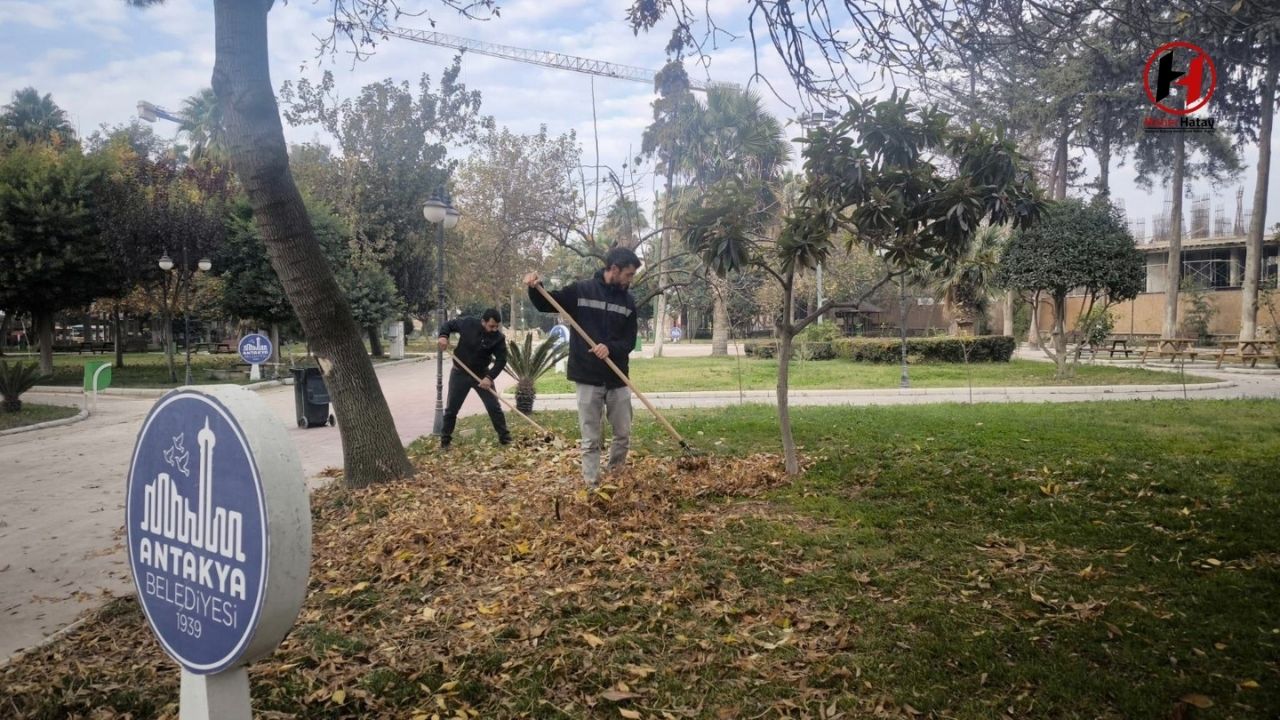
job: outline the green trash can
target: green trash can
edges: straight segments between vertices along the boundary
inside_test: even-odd
[[[112,363],[108,361],[91,360],[86,363],[84,367],[84,378],[83,380],[85,392],[93,392],[95,388],[93,386],[95,372],[97,374],[97,390],[101,391],[109,387],[112,379]],[[105,367],[99,374],[98,369]]]
[[[642,352],[642,342],[638,333],[637,336],[634,348],[634,352]]]

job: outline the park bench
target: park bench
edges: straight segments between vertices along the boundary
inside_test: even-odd
[[[1223,342],[1217,356],[1217,368],[1221,368],[1224,361],[1229,359],[1242,365],[1254,368],[1260,359],[1273,361],[1280,368],[1280,360],[1276,353],[1276,342],[1264,340],[1238,340]]]
[[[1194,362],[1198,355],[1205,354],[1203,350],[1197,349],[1195,345],[1197,341],[1193,338],[1158,338],[1146,340],[1140,362],[1145,363],[1150,355],[1155,355],[1157,359],[1168,357],[1171,362],[1183,358],[1189,359]]]

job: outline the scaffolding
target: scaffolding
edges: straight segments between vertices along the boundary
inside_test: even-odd
[[[1211,206],[1208,194],[1206,194],[1198,197],[1192,195],[1191,208],[1190,238],[1209,238],[1210,218]]]

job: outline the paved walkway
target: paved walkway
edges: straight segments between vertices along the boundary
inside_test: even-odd
[[[126,471],[140,425],[155,400],[151,397],[102,395],[91,418],[72,425],[0,437],[0,587],[0,660],[71,623],[82,611],[99,603],[103,595],[131,591],[123,542],[123,508]],[[379,367],[377,373],[405,444],[431,432],[435,416],[435,359]],[[316,476],[328,467],[342,467],[341,443],[336,427],[301,429],[295,424],[293,386],[278,386],[259,391],[295,442],[307,477],[317,484]],[[36,403],[80,405],[81,394],[29,393],[23,399]],[[478,397],[471,393],[462,414],[484,412]]]

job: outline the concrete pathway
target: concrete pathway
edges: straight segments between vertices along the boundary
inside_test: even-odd
[[[123,541],[124,489],[129,460],[142,421],[155,401],[152,397],[102,395],[90,419],[71,425],[0,437],[0,590],[0,661],[69,624],[84,610],[101,603],[103,596],[131,592]],[[435,362],[431,361],[379,366],[378,374],[403,443],[431,433],[435,406]],[[277,386],[258,391],[294,439],[306,474],[314,487],[322,482],[315,477],[327,468],[343,466],[339,431],[332,427],[301,429],[295,424],[293,386]],[[29,393],[23,398],[34,403],[81,405],[82,395],[61,393]],[[479,399],[471,393],[462,414],[484,412]]]

